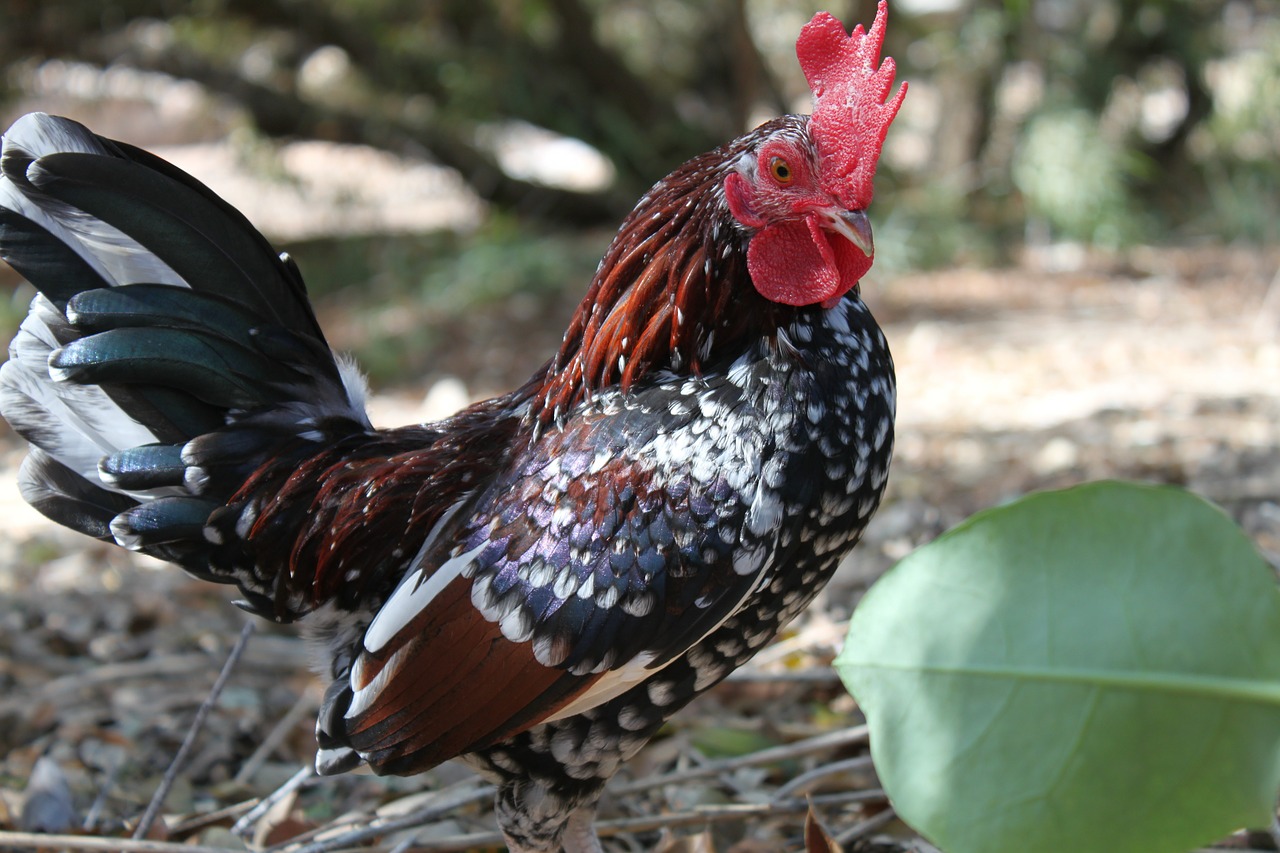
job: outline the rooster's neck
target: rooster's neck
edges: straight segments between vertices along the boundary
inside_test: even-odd
[[[650,190],[626,219],[601,262],[589,290],[568,326],[560,350],[541,376],[530,415],[543,426],[562,421],[573,408],[597,392],[615,386],[625,390],[657,372],[680,375],[699,374],[725,356],[735,357],[749,343],[773,335],[795,310],[765,300],[752,285],[747,269],[747,234],[734,220],[724,199],[723,182],[731,163],[751,143],[749,137],[690,161]]]

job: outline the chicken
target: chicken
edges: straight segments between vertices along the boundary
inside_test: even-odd
[[[858,293],[874,253],[867,213],[879,151],[907,87],[890,97],[895,65],[879,59],[887,11],[882,1],[869,33],[819,13],[798,36],[797,55],[815,96],[813,116],[783,116],[678,168],[639,201],[610,246],[555,355],[520,388],[434,423],[378,430],[366,419],[362,376],[326,345],[295,263],[274,251],[245,218],[188,175],[136,147],[105,139],[66,119],[29,114],[5,133],[0,171],[0,254],[39,290],[0,374],[0,411],[32,446],[19,475],[25,500],[59,524],[177,564],[196,577],[239,586],[244,610],[301,628],[316,651],[316,668],[329,683],[317,724],[317,769],[328,775],[366,764],[379,774],[416,774],[459,755],[497,783],[497,820],[513,852],[600,850],[593,828],[595,805],[605,783],[677,710],[749,659],[812,599],[859,537],[882,496],[893,444],[894,372],[885,339]]]

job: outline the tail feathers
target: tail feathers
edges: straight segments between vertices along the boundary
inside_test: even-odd
[[[210,515],[222,505],[218,502],[188,497],[164,497],[138,504],[113,518],[110,528],[114,538],[118,543],[135,550],[146,552],[154,551],[159,546],[179,546],[203,540],[203,531]]]
[[[136,506],[137,502],[124,495],[99,486],[63,464],[37,446],[32,448],[19,471],[18,485],[24,499],[44,515],[66,526],[97,539],[109,541],[114,540],[109,525],[117,515]]]
[[[127,536],[138,545],[137,550],[182,566],[188,572],[202,579],[222,583],[239,581],[210,570],[207,549],[201,546],[198,523],[193,523],[197,501],[185,498],[165,498],[141,503],[125,495],[97,485],[67,468],[38,448],[33,447],[20,468],[18,484],[24,499],[48,518],[76,531],[103,541],[120,543],[122,520],[136,521],[141,532],[135,534],[130,527]],[[185,517],[188,523],[184,537],[156,530],[178,531],[180,525],[169,518]]]
[[[261,318],[324,340],[295,264],[280,258],[244,216],[190,176],[165,161],[135,147],[96,136],[81,125],[64,118],[37,113],[20,118],[5,135],[0,170],[8,181],[0,184],[0,203],[76,252],[111,285],[146,282],[177,285],[222,294],[250,309]],[[29,272],[5,257],[26,276]]]
[[[145,491],[183,484],[187,465],[183,461],[182,447],[177,445],[152,444],[133,447],[104,456],[98,464],[98,474],[103,483],[109,488],[120,491]]]
[[[275,251],[245,218],[194,179],[147,152],[100,137],[66,119],[33,113],[16,122],[0,143],[0,256],[40,290],[0,372],[0,413],[34,446],[21,476],[24,496],[45,514],[68,527],[179,563],[196,575],[240,584],[253,607],[263,610],[274,589],[264,566],[248,581],[229,566],[255,563],[240,542],[214,541],[228,532],[211,524],[264,463],[303,458],[344,435],[368,431],[362,378],[350,365],[335,357],[324,340],[295,264]]]
[[[47,283],[44,293],[60,307],[75,292],[93,287],[149,282],[186,286],[186,282],[154,253],[110,223],[41,192],[29,177],[43,156],[60,151],[74,151],[104,159],[112,156],[103,141],[78,124],[65,119],[33,113],[18,120],[4,135],[0,154],[0,224],[0,232],[3,236],[3,259],[30,280],[42,277]]]
[[[43,448],[66,467],[85,478],[96,479],[98,460],[121,447],[155,443],[156,434],[120,409],[100,386],[50,381],[48,364],[51,355],[60,348],[60,338],[69,336],[65,320],[45,298],[36,296],[30,313],[10,347],[10,359],[0,367],[0,410],[16,431],[34,445]]]

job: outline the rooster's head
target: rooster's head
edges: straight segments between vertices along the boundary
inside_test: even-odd
[[[832,304],[857,283],[871,266],[873,251],[872,232],[865,212],[872,199],[874,171],[886,133],[905,95],[906,83],[890,98],[895,70],[893,58],[879,59],[887,17],[885,0],[881,1],[870,32],[858,25],[849,36],[840,22],[828,13],[819,13],[803,29],[797,41],[797,55],[815,99],[814,112],[804,127],[783,124],[738,158],[724,182],[725,199],[736,222],[751,233],[747,266],[756,289],[768,300],[789,305]]]

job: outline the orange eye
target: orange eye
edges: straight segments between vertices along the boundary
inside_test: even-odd
[[[774,156],[770,161],[769,166],[770,172],[775,181],[781,184],[787,184],[791,182],[793,176],[791,168],[783,158]]]

